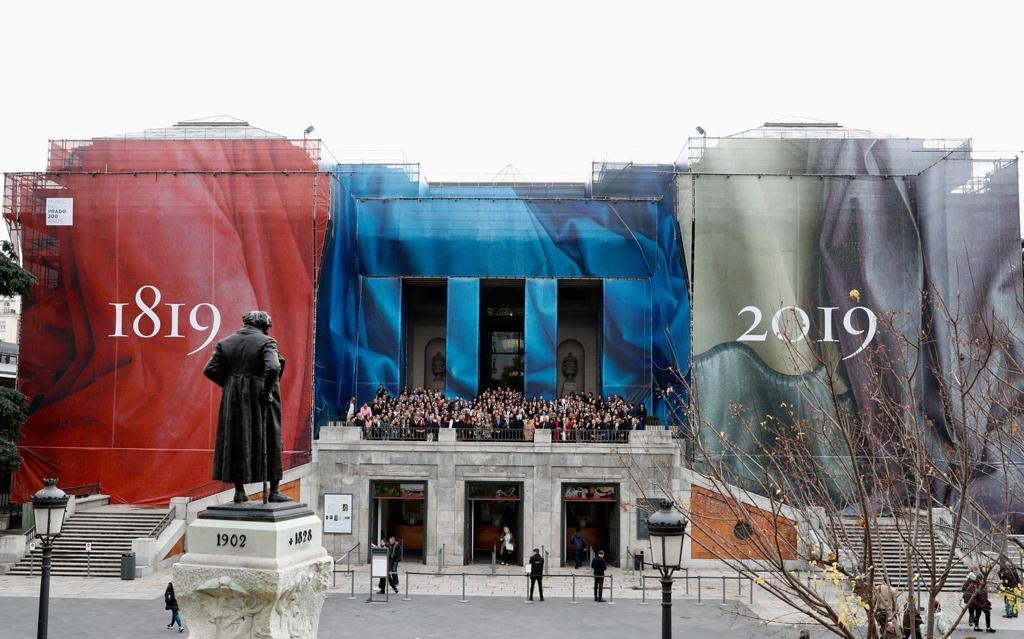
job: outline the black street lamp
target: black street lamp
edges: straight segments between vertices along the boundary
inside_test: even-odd
[[[659,509],[648,518],[647,524],[651,547],[651,563],[661,572],[662,596],[662,639],[671,639],[671,589],[673,584],[672,575],[681,565],[687,520],[673,508],[673,502],[665,500]]]
[[[37,639],[47,639],[49,583],[52,550],[54,541],[61,533],[69,497],[56,486],[57,479],[44,479],[45,487],[32,496],[32,502],[35,519],[36,535],[41,540],[42,550],[40,594],[37,630]]]

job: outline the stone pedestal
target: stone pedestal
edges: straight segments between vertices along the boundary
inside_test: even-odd
[[[188,528],[188,552],[173,568],[173,581],[184,623],[196,639],[272,638],[316,638],[320,614],[332,569],[332,561],[321,544],[322,523],[306,505],[297,503],[265,504],[251,502],[211,507],[202,513]]]

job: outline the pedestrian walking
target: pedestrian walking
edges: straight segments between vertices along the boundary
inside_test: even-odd
[[[399,588],[398,565],[401,560],[401,546],[393,535],[386,540],[381,540],[379,547],[387,548],[387,577],[381,577],[378,582],[378,594],[384,594],[387,586],[389,584],[395,593],[399,593]]]
[[[979,626],[981,613],[984,613],[986,621],[986,632],[992,633],[996,632],[991,626],[991,603],[988,597],[986,581],[978,576],[975,572],[970,572],[967,577],[967,581],[962,585],[963,601],[968,609],[968,618],[969,624],[976,633],[982,631]]]
[[[580,528],[577,527],[570,541],[573,550],[575,569],[579,569],[581,565],[582,557],[584,551],[586,547],[586,542],[583,536],[582,536]]]
[[[591,566],[594,576],[594,600],[597,602],[603,602],[603,586],[604,578],[607,567],[604,557],[604,551],[600,550],[591,562]]]
[[[513,536],[509,529],[506,525],[501,536],[501,565],[511,565],[514,561],[514,543]]]
[[[874,612],[877,623],[880,628],[885,628],[888,622],[896,620],[897,606],[897,594],[894,588],[888,582],[884,582],[875,587],[874,598]]]
[[[544,602],[543,587],[544,559],[540,554],[540,550],[534,547],[533,554],[529,560],[530,568],[529,579],[530,577],[529,597],[529,601],[533,601],[534,585],[538,586],[540,601]]]
[[[168,582],[164,595],[165,603],[165,610],[171,611],[171,621],[166,627],[171,630],[177,624],[179,634],[184,631],[180,615],[178,602],[177,602],[172,582]]]

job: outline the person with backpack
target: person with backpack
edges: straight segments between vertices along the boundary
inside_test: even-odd
[[[1006,556],[1000,556],[999,562],[1000,566],[998,574],[1000,581],[1000,590],[1004,598],[1005,612],[1004,617],[1009,618],[1016,618],[1018,614],[1019,599],[1021,592],[1021,582],[1019,574],[1011,561]]]

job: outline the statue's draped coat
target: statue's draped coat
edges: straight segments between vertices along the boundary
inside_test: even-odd
[[[222,388],[214,455],[212,479],[230,482],[278,481],[282,478],[281,405],[279,381],[285,361],[279,356],[277,342],[257,328],[247,325],[219,342],[204,370],[205,375]],[[264,442],[270,447],[268,456],[265,451]]]

